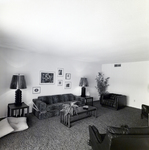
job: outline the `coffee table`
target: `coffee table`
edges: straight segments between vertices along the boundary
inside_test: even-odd
[[[71,123],[77,121],[81,119],[83,119],[87,117],[93,116],[94,114],[95,118],[96,116],[97,118],[96,113],[97,108],[93,106],[88,106],[88,109],[84,109],[83,107],[79,107],[77,108],[78,110],[76,115],[71,115],[69,114],[65,115],[64,111],[60,111],[60,122],[66,126],[70,128],[71,127]]]

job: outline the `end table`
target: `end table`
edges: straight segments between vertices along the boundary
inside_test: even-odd
[[[29,106],[27,105],[23,102],[21,106],[16,106],[15,103],[12,103],[8,104],[8,111],[7,116],[10,117],[21,117],[25,116],[24,109],[27,109],[27,114],[26,115],[30,114],[29,113]]]
[[[93,105],[93,97],[87,96],[83,97],[86,99],[86,105],[90,105],[89,104],[90,103],[92,104],[90,104],[92,107]],[[90,100],[91,100],[91,102],[87,101]]]

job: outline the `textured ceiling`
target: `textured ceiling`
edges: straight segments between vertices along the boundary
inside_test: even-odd
[[[123,62],[142,61],[149,60],[149,0],[74,0],[0,0],[0,49],[5,49],[29,51],[43,53],[47,53],[52,56],[56,56],[78,60],[92,62],[110,63]]]

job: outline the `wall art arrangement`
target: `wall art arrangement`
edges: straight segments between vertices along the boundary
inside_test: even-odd
[[[58,83],[57,84],[58,86],[62,86],[63,84],[63,80],[59,80],[57,81]]]
[[[41,87],[33,87],[32,89],[32,93],[35,94],[40,94],[41,90]]]
[[[62,68],[58,68],[57,71],[57,76],[59,77],[63,77],[64,75],[64,69]]]
[[[65,75],[65,79],[68,80],[72,79],[71,78],[71,74],[70,73],[66,73]]]
[[[66,89],[71,89],[72,85],[72,82],[70,81],[64,81],[67,80],[71,80],[71,73],[65,73],[65,77],[64,74],[64,69],[62,68],[57,68],[56,76],[54,71],[40,71],[40,84],[46,84],[44,85],[49,84],[55,84],[56,77],[57,75],[57,86],[62,86]],[[32,92],[35,94],[40,93],[41,90],[40,87],[33,87]]]
[[[40,84],[54,84],[55,82],[55,72],[49,71],[50,72],[41,71],[40,74]]]
[[[65,81],[65,83],[64,88],[67,89],[71,89],[72,83],[69,81]]]

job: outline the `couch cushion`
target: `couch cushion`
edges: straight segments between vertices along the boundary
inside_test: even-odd
[[[68,94],[69,100],[70,101],[74,101],[74,95],[72,94]]]
[[[69,101],[69,95],[67,94],[63,94],[64,100],[65,101]]]
[[[115,100],[116,99],[116,95],[112,94],[111,93],[109,98],[112,100]]]
[[[54,95],[52,96],[53,104],[58,103],[59,99],[58,101],[59,98],[58,95]]]
[[[110,95],[109,93],[105,93],[103,94],[102,95],[104,99],[109,99]]]
[[[128,128],[116,127],[108,127],[107,130],[107,132],[109,132],[113,134],[128,134]]]
[[[132,128],[126,127],[108,127],[107,131],[113,134],[123,134],[138,135],[149,135],[149,127],[136,127]]]
[[[41,96],[37,98],[39,99],[47,104],[53,104],[53,101],[52,96],[48,95],[50,96]]]
[[[129,128],[128,133],[129,134],[134,134],[132,135],[136,134],[139,135],[137,134],[142,135],[142,134],[145,135],[149,135],[149,127],[137,127],[133,128]]]
[[[58,95],[58,102],[64,102],[65,100],[64,101],[64,96],[62,95]]]
[[[53,101],[52,96],[46,96],[46,100],[47,104],[53,104]]]
[[[37,98],[44,102],[47,103],[47,97],[45,96],[41,96]]]
[[[63,103],[54,103],[56,104],[47,105],[47,111],[57,110],[61,110],[62,108]]]

